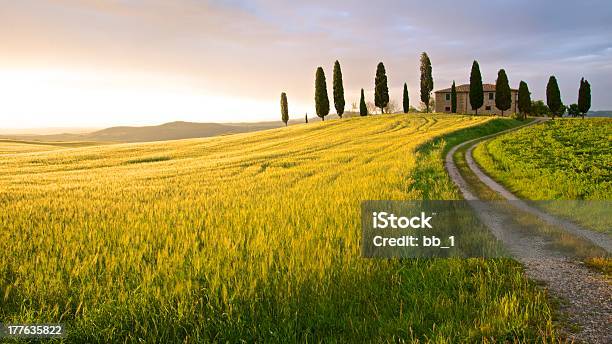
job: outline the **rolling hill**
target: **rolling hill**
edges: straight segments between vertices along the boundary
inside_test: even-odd
[[[143,142],[160,141],[181,139],[205,137],[256,131],[281,127],[283,125],[280,121],[270,122],[244,123],[201,123],[177,121],[159,125],[151,126],[122,126],[112,127],[87,133],[74,134],[72,133],[43,135],[26,135],[22,134],[12,135],[8,134],[0,135],[0,138],[4,139],[37,141],[76,141],[99,142]]]
[[[457,199],[459,194],[443,169],[442,154],[449,144],[516,125],[516,120],[448,115],[384,115],[312,123],[265,131],[208,138],[53,149],[0,155],[0,319],[8,323],[62,322],[68,326],[67,342],[110,342],[257,342],[272,338],[274,342],[475,342],[486,336],[492,342],[516,341],[530,342],[541,336],[554,336],[546,295],[526,279],[519,264],[511,260],[453,259],[365,259],[360,256],[360,203],[369,199]],[[118,137],[120,130],[107,137]]]
[[[13,132],[8,129],[0,130],[0,139],[6,140],[37,141],[48,143],[53,142],[106,142],[148,142],[207,137],[257,131],[283,127],[285,125],[280,121],[251,122],[237,123],[206,123],[175,121],[159,125],[143,126],[117,126],[99,130],[92,130],[80,129],[76,132],[72,132],[68,129],[62,133],[59,128],[50,128],[43,130],[50,133],[37,133],[38,129],[20,129]],[[303,118],[289,120],[289,126],[303,123]],[[344,117],[359,117],[356,113],[346,112]],[[327,116],[325,120],[337,119],[338,115],[332,114]],[[310,117],[309,121],[317,122],[321,119]]]

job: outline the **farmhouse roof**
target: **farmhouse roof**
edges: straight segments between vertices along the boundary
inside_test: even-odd
[[[456,92],[459,93],[469,93],[470,85],[468,84],[464,84],[456,86]],[[494,92],[496,89],[496,85],[494,84],[483,84],[483,91],[486,92]],[[446,93],[451,92],[451,88],[447,88],[436,91],[434,92],[436,93]],[[513,91],[519,91],[516,89],[510,89]]]

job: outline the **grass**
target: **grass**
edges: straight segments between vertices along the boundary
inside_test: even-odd
[[[459,199],[459,195],[445,173],[442,158],[450,144],[513,125],[510,120],[460,116],[387,115],[297,125],[286,128],[214,138],[65,149],[0,156],[0,322],[63,322],[69,325],[67,342],[290,342],[294,341],[371,342],[418,341],[422,342],[555,341],[547,296],[524,277],[520,264],[510,260],[455,259],[379,260],[360,258],[360,202],[369,199]]]
[[[515,229],[530,235],[543,236],[550,240],[550,245],[561,252],[565,255],[584,260],[594,267],[600,267],[606,259],[601,257],[606,255],[605,251],[595,246],[587,240],[570,234],[565,231],[558,228],[545,222],[533,215],[518,211],[511,204],[504,201],[504,198],[481,181],[468,166],[465,158],[467,150],[483,140],[479,140],[457,149],[453,157],[456,165],[460,173],[477,197],[481,200],[489,200],[498,213],[508,215],[512,220]],[[549,202],[549,207],[557,210],[562,209],[567,209],[566,202]],[[525,124],[518,122],[514,126]],[[605,272],[605,269],[600,269]]]
[[[459,143],[498,132],[523,124],[522,122],[511,119],[499,118],[489,119],[486,125],[473,126],[456,130],[448,134],[432,138],[418,148],[421,158],[414,168],[413,176],[413,182],[410,186],[410,189],[419,191],[423,199],[438,199],[443,200],[456,199],[460,199],[459,191],[452,181],[447,177],[444,165],[444,158],[449,150]]]
[[[148,157],[142,157],[131,159],[126,161],[127,164],[132,164],[147,163],[165,161],[173,159],[171,157],[163,156],[150,156]]]
[[[502,200],[503,197],[483,183],[470,169],[465,158],[467,150],[485,139],[480,140],[476,140],[457,149],[452,157],[460,173],[481,201],[482,200]],[[493,131],[481,131],[477,137],[484,137],[491,134],[505,130],[519,127],[525,125],[529,121],[521,121],[513,119],[498,123],[498,128]]]
[[[71,142],[67,141],[58,142],[52,141],[28,141],[22,140],[0,139],[0,155],[4,154],[21,153],[43,151],[67,148],[84,147],[98,145],[107,143],[96,142],[76,141]]]
[[[458,149],[453,156],[454,161],[462,176],[467,182],[479,199],[493,201],[492,204],[498,213],[508,215],[511,220],[506,224],[527,235],[545,237],[549,242],[549,247],[557,250],[561,255],[582,261],[584,265],[603,274],[608,281],[612,275],[612,261],[607,253],[587,240],[574,236],[531,215],[514,209],[510,204],[505,204],[502,197],[483,183],[468,166],[465,157],[466,150],[483,140],[479,140]],[[563,338],[568,337],[573,333],[579,333],[582,329],[576,324],[569,321],[567,312],[562,311],[567,301],[550,295],[546,295],[553,311],[551,317],[554,321],[558,336]],[[551,202],[552,210],[568,207],[558,202]]]
[[[612,197],[611,181],[612,149],[610,134],[612,127],[612,119],[560,119],[499,136],[475,148],[474,159],[489,174],[522,198],[554,201],[533,203],[549,212],[571,220],[592,230],[610,233],[609,201]],[[584,261],[586,265],[602,272],[609,277],[612,270],[612,260],[606,252],[593,246],[592,243],[545,224],[530,227],[552,239],[552,245],[558,249],[568,252],[573,256]],[[465,165],[461,171],[466,179],[472,178],[473,185],[482,185]],[[480,196],[491,197],[491,190],[479,192]],[[576,196],[579,201],[564,201]],[[463,159],[463,155],[456,155],[456,161]]]
[[[508,187],[513,192],[522,198],[536,200],[612,200],[612,135],[612,119],[604,118],[596,119],[561,119],[550,121],[497,137],[475,149],[474,156],[476,160],[488,173]]]
[[[604,118],[594,119],[562,119],[550,121],[500,136],[481,145],[474,150],[474,159],[491,176],[521,198],[533,200],[550,200],[551,202],[539,202],[539,206],[553,213],[573,220],[593,230],[611,233],[609,208],[612,197],[612,144],[610,133],[612,129],[612,119]]]

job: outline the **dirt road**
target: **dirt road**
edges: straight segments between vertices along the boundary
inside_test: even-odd
[[[589,269],[579,262],[552,248],[549,239],[521,231],[510,216],[483,202],[474,202],[473,206],[481,220],[506,247],[518,261],[524,264],[528,277],[544,283],[551,294],[561,299],[561,310],[567,317],[568,321],[579,327],[578,331],[570,331],[567,325],[565,332],[569,339],[590,343],[612,343],[612,284],[603,274]],[[611,240],[606,234],[591,232],[573,224],[545,213],[521,201],[504,187],[487,176],[473,160],[472,149],[484,139],[502,134],[507,131],[463,143],[451,149],[445,158],[445,166],[451,178],[458,187],[466,200],[480,200],[475,188],[463,177],[462,173],[473,173],[482,183],[505,199],[510,200],[512,205],[516,205],[517,211],[533,215],[574,235],[588,240],[610,253]],[[453,158],[457,150],[466,146],[470,147],[466,152],[466,162],[470,171],[460,171]],[[544,120],[538,119],[526,125],[540,124]]]

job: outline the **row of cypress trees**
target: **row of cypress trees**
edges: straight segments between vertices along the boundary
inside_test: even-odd
[[[316,71],[315,80],[315,107],[317,115],[324,121],[324,117],[329,114],[330,107],[327,90],[325,74],[322,67],[318,67]],[[339,61],[336,60],[333,68],[333,94],[334,104],[337,114],[341,119],[344,113],[345,103],[342,73]]]
[[[562,102],[560,91],[555,76],[550,76],[546,89],[547,106],[554,120],[555,115],[561,117],[567,108]],[[571,104],[569,108],[569,114],[575,116],[580,116],[583,118],[589,110],[591,105],[591,91],[589,82],[583,78],[581,78],[579,87],[577,104]]]
[[[478,115],[478,109],[484,105],[484,94],[482,78],[478,62],[474,60],[470,74],[470,83],[469,98],[471,107]],[[502,111],[502,117],[504,112],[510,109],[511,105],[512,97],[507,75],[504,69],[499,69],[496,81],[495,107]],[[453,113],[456,113],[456,102],[457,102],[455,85],[454,80],[451,89],[451,109]],[[527,94],[529,97],[528,88],[527,90]],[[525,84],[522,80],[521,83]]]
[[[315,76],[315,109],[317,116],[323,120],[329,113],[330,108],[326,84],[326,80],[324,71],[322,67],[318,67]],[[377,66],[375,81],[375,106],[380,108],[382,113],[384,113],[384,108],[389,104],[389,93],[386,72],[384,65],[381,61]],[[333,74],[333,92],[334,104],[337,114],[341,119],[344,112],[345,103],[342,73],[339,61],[335,60]],[[360,96],[360,103],[359,107],[361,116],[367,116],[368,112],[365,100],[363,87]]]
[[[330,110],[330,105],[328,96],[326,79],[324,71],[322,67],[318,67],[315,76],[315,109],[318,116],[324,121],[324,117],[328,115]],[[344,113],[345,101],[341,67],[340,66],[339,61],[335,61],[333,72],[333,92],[334,104],[338,115],[341,119]],[[281,120],[287,125],[289,119],[288,112],[287,96],[285,92],[281,92]],[[309,121],[307,115],[305,118],[306,123]]]
[[[484,96],[482,79],[478,62],[474,60],[470,75],[470,85],[469,98],[471,107],[477,115],[478,108],[482,107],[484,100]],[[507,75],[504,69],[499,69],[496,83],[495,106],[503,112],[511,108],[511,90],[509,84]],[[550,76],[546,89],[547,105],[554,120],[554,116],[561,116],[566,109],[561,100],[561,96],[557,81],[555,76]],[[518,92],[518,110],[524,119],[531,111],[531,102],[530,92],[526,82],[520,80]],[[590,92],[590,83],[582,78],[580,84],[577,108],[583,118],[590,108],[591,99]],[[451,89],[451,112],[457,113],[457,98],[454,80]]]
[[[325,74],[322,67],[318,67],[315,76],[315,108],[317,116],[323,120],[329,114],[330,108]],[[420,58],[420,98],[429,113],[430,97],[433,88],[433,79],[431,62],[427,54],[423,52]],[[478,62],[474,61],[471,68],[469,98],[471,108],[478,114],[478,109],[484,105],[484,93],[481,73]],[[512,96],[507,75],[504,69],[500,69],[496,78],[495,106],[502,111],[502,115],[511,108]],[[384,65],[381,61],[376,68],[374,102],[376,107],[380,108],[382,114],[389,103],[389,92],[386,71]],[[555,76],[550,76],[546,89],[547,105],[553,118],[561,115],[566,110],[562,102],[559,88]],[[335,60],[333,71],[333,98],[336,112],[341,119],[344,113],[345,103],[342,73],[339,61]],[[591,102],[590,84],[583,78],[580,82],[578,104],[572,104],[573,111],[583,116],[588,112]],[[531,98],[529,89],[526,82],[520,80],[518,94],[518,110],[524,119],[531,111]],[[282,121],[287,125],[289,119],[288,112],[287,97],[284,91],[281,95],[281,113]],[[457,113],[457,94],[454,80],[451,87],[451,113]],[[409,111],[409,98],[407,84],[404,82],[402,107],[405,114]],[[361,89],[359,111],[361,116],[367,116],[368,112],[363,89]]]
[[[318,67],[315,74],[315,108],[316,114],[323,120],[329,114],[330,106],[327,89],[327,84],[325,74],[322,67]],[[389,103],[389,92],[386,71],[384,64],[381,61],[377,66],[375,78],[375,89],[374,102],[376,107],[380,108],[382,114]],[[420,81],[421,85],[421,99],[429,112],[430,97],[433,87],[433,79],[431,62],[427,54],[424,51],[421,55],[421,77]],[[343,115],[345,106],[344,90],[341,67],[339,61],[335,60],[333,71],[333,99],[336,112],[341,119]],[[288,119],[288,110],[286,93],[281,93],[281,117],[283,122],[287,125]],[[409,111],[409,98],[407,84],[404,82],[402,107],[405,114]],[[367,116],[368,112],[363,89],[361,89],[359,111],[361,116]]]

